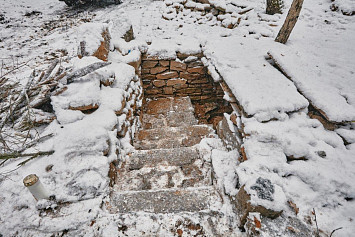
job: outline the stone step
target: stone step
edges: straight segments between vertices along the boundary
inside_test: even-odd
[[[176,188],[195,187],[211,185],[211,168],[210,163],[204,163],[196,149],[192,147],[180,147],[182,148],[168,149],[137,150],[129,156],[124,166],[119,171],[116,180],[115,188],[118,190],[144,190],[168,188]]]
[[[195,164],[189,164],[181,167],[177,166],[160,166],[148,168],[143,168],[139,170],[134,170],[130,171],[126,170],[120,171],[117,177],[116,181],[115,190],[121,191],[136,190],[154,190],[172,188],[179,188],[196,187],[207,186],[212,184],[211,177],[211,169],[207,165],[202,169],[201,165]]]
[[[181,112],[193,112],[194,110],[191,101],[189,97],[168,97],[164,98],[161,98],[153,99],[147,102],[144,106],[144,112],[147,114],[156,115],[161,114],[165,114],[170,111]]]
[[[142,120],[143,128],[146,129],[159,128],[164,126],[173,127],[186,126],[197,125],[198,121],[192,111],[182,112],[170,111],[164,114],[144,114]]]
[[[198,188],[178,189],[171,189],[151,191],[139,191],[117,192],[113,192],[111,195],[111,200],[109,210],[111,214],[118,213],[144,212],[153,213],[169,213],[192,212],[198,212],[203,210],[207,210],[210,208],[212,200],[215,200],[219,198],[213,187],[202,187]]]
[[[159,165],[172,166],[182,166],[192,164],[195,160],[200,158],[198,151],[192,147],[180,147],[182,148],[170,149],[164,149],[142,150],[137,150],[133,153],[130,156],[126,166],[130,170],[136,170],[140,169],[144,167],[155,167]]]
[[[115,219],[109,224],[112,226],[117,226],[118,234],[114,236],[137,236],[141,237],[164,236],[210,236],[243,237],[247,236],[238,229],[239,220],[233,216],[227,215],[221,210],[202,210],[202,211],[191,213],[181,212],[183,213],[152,213],[144,212],[136,213],[138,212],[126,213],[115,213]],[[148,229],[145,223],[149,222]]]
[[[187,147],[195,145],[199,143],[203,137],[206,137],[214,133],[212,126],[208,125],[192,125],[194,126],[178,127],[166,127],[151,129],[145,129],[141,130],[137,133],[134,145],[136,149],[141,150],[159,149],[161,148],[166,149],[182,147]]]

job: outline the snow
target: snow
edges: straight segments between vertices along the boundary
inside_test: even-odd
[[[261,117],[262,120],[268,120],[275,117],[274,113],[293,112],[304,108],[308,106],[308,101],[301,95],[297,91],[296,87],[285,77],[265,60],[265,48],[271,47],[270,41],[259,40],[256,44],[256,40],[233,37],[229,37],[224,39],[216,41],[211,41],[207,43],[205,53],[206,57],[211,60],[217,70],[227,83],[239,102],[244,111],[249,115],[256,115],[264,113]]]
[[[274,49],[269,52],[275,60],[286,72],[302,94],[311,101],[312,105],[324,112],[330,121],[339,122],[355,121],[355,99],[354,95],[355,87],[355,78],[350,71],[344,71],[346,68],[338,68],[338,65],[334,64],[332,59],[326,59],[327,55],[324,56],[325,59],[321,62],[318,61],[314,55],[304,54],[299,51],[295,52],[288,48],[280,47],[278,49]],[[289,67],[291,63],[296,66],[290,70]],[[354,53],[352,50],[348,50],[349,56]],[[347,56],[342,55],[342,59]],[[352,70],[352,68],[348,68],[348,70]]]
[[[355,211],[353,204],[345,200],[345,197],[351,197],[355,196],[354,175],[355,163],[353,159],[354,151],[344,146],[342,139],[334,132],[325,130],[317,120],[309,119],[305,113],[296,113],[282,121],[273,121],[266,123],[260,123],[254,118],[244,120],[244,131],[251,135],[244,141],[244,145],[248,160],[238,166],[237,171],[241,185],[245,184],[247,188],[253,185],[257,177],[266,177],[281,188],[280,195],[284,195],[283,201],[278,201],[274,203],[269,202],[269,207],[275,209],[275,204],[279,205],[279,209],[288,210],[286,200],[292,200],[300,209],[300,216],[306,216],[309,212],[309,206],[315,208],[320,215],[327,215],[335,209],[342,210],[344,217],[335,224],[347,227],[344,233],[349,233],[351,224],[349,220]],[[307,159],[298,161],[287,161],[286,156]],[[259,199],[252,199],[255,203],[267,206],[267,202]],[[325,219],[325,223],[317,222],[322,228],[326,228],[329,221]],[[325,152],[325,157],[322,157],[320,151]],[[334,222],[329,228],[335,229]]]
[[[77,38],[79,42],[85,42],[85,49],[89,55],[92,55],[99,47],[102,41],[104,41],[102,34],[107,28],[107,24],[97,23],[86,23],[79,26],[79,27],[76,33],[78,34]]]
[[[201,53],[202,49],[201,51],[200,43],[198,40],[192,39],[187,40],[185,39],[177,39],[173,40],[169,39],[156,39],[152,41],[152,43],[148,48],[147,54],[150,56],[158,56],[160,60],[161,59],[175,59],[176,57],[176,52],[179,52],[183,54],[187,54],[188,55]]]
[[[212,163],[218,190],[222,190],[224,204],[216,201],[215,208],[233,216],[226,194],[235,195],[238,191],[237,185],[243,186],[251,195],[251,202],[275,210],[283,210],[283,217],[292,216],[303,222],[315,207],[319,228],[329,235],[335,228],[344,227],[333,236],[352,236],[354,231],[355,163],[355,127],[353,122],[355,118],[354,67],[355,18],[341,13],[354,11],[354,0],[325,0],[305,1],[299,20],[286,46],[273,41],[282,24],[291,1],[285,1],[285,14],[265,15],[265,1],[209,0],[211,5],[226,9],[226,15],[202,14],[182,6],[184,0],[150,1],[124,1],[122,5],[75,13],[58,0],[1,1],[0,14],[6,15],[0,26],[0,50],[3,73],[9,71],[18,63],[29,62],[19,70],[9,74],[10,79],[24,84],[33,68],[45,69],[55,58],[59,58],[62,66],[76,70],[99,61],[94,57],[77,58],[79,43],[85,39],[88,51],[93,52],[102,40],[102,29],[107,27],[111,37],[109,57],[111,64],[76,80],[62,94],[51,98],[56,119],[46,127],[41,127],[38,132],[43,136],[52,133],[54,137],[26,151],[55,150],[55,154],[36,158],[19,169],[16,164],[26,159],[22,158],[0,167],[0,230],[0,235],[47,236],[69,230],[68,236],[119,236],[118,226],[135,225],[137,229],[131,229],[126,234],[130,236],[140,235],[143,231],[171,236],[168,224],[187,217],[200,220],[198,216],[165,214],[153,216],[146,213],[137,213],[136,217],[110,214],[101,208],[102,203],[108,201],[109,163],[118,157],[114,155],[118,147],[123,156],[133,151],[129,134],[119,140],[115,134],[126,122],[127,114],[117,117],[116,112],[122,109],[127,112],[131,105],[123,107],[123,100],[132,88],[137,89],[135,70],[126,63],[137,61],[144,52],[162,59],[176,58],[176,52],[188,54],[204,53],[203,62],[216,82],[224,79],[249,117],[238,118],[239,125],[247,135],[242,142],[248,160],[239,163],[237,151],[226,151],[219,139],[205,138],[197,147],[205,160]],[[37,203],[21,182],[24,177],[35,172],[49,193],[55,195],[59,208],[46,212],[41,208],[58,205],[45,200]],[[307,116],[309,102],[324,112],[332,122],[347,122],[333,131],[327,131],[319,121]],[[259,177],[269,180],[274,187],[273,201],[261,199],[253,188]],[[69,108],[95,104],[100,107],[90,115]],[[267,57],[268,51],[292,79],[287,78],[271,64]],[[136,39],[126,43],[122,38],[132,25]],[[300,210],[297,218],[287,203],[290,199]],[[110,87],[102,86],[100,82],[106,79],[113,83]],[[41,11],[39,15],[23,16],[34,10]],[[208,5],[190,2],[188,4],[203,8]],[[221,229],[229,228],[229,223],[220,223]],[[332,3],[339,7],[337,11],[330,11]],[[222,28],[231,24],[237,27],[233,29]],[[197,59],[191,56],[185,62]],[[102,154],[109,149],[108,157]]]
[[[324,111],[331,121],[338,122],[353,121],[355,117],[355,100],[354,95],[355,87],[354,64],[353,60],[354,50],[353,43],[355,40],[354,17],[343,16],[341,13],[330,11],[330,5],[321,1],[317,4],[305,2],[300,19],[292,35],[292,40],[285,46],[281,45],[271,50],[272,55],[276,57],[276,59],[290,75],[296,86],[315,106]],[[354,5],[352,0],[345,1],[335,1],[335,4]],[[292,62],[292,68],[288,66]],[[303,33],[307,30],[307,34]]]
[[[237,189],[236,189],[238,182],[238,177],[236,173],[235,168],[238,164],[239,163],[237,159],[238,157],[238,152],[235,150],[229,152],[221,150],[215,149],[213,150],[212,151],[212,163],[215,173],[217,181],[218,179],[221,183],[221,187],[220,188],[224,189],[224,193],[231,195],[236,195],[237,193]]]
[[[1,190],[5,190],[1,201],[1,225],[7,228],[1,230],[2,234],[12,233],[22,229],[24,236],[33,234],[33,228],[37,229],[36,236],[40,233],[63,231],[63,229],[74,230],[81,226],[89,225],[91,221],[98,215],[103,197],[108,193],[108,165],[114,158],[103,156],[103,152],[109,149],[109,144],[113,145],[118,141],[112,134],[117,133],[116,127],[118,120],[115,112],[121,110],[126,94],[125,88],[130,87],[137,89],[136,85],[130,82],[135,79],[135,72],[134,68],[124,63],[117,62],[97,70],[82,77],[70,84],[66,85],[67,89],[61,95],[51,97],[55,115],[57,119],[42,131],[42,135],[55,134],[52,138],[26,152],[34,152],[41,150],[52,150],[56,152],[51,156],[38,158],[33,164],[26,165],[26,169],[18,169],[11,173],[11,178],[1,180]],[[53,214],[38,216],[38,212],[35,208],[35,203],[30,193],[23,187],[21,179],[31,173],[36,173],[40,178],[45,188],[49,190],[50,194],[54,194],[57,202],[64,203],[59,210],[55,209]],[[81,59],[74,58],[66,63],[76,71],[100,60],[94,57],[85,57]],[[91,114],[85,114],[79,111],[70,110],[69,107],[81,107],[89,105],[99,105],[98,109]],[[6,166],[0,168],[3,175],[16,168],[17,162],[13,162]],[[100,87],[100,80],[110,79],[114,84],[110,87]],[[15,218],[20,214],[16,211],[6,211],[7,207],[12,207],[11,203],[18,206],[22,213],[19,218]],[[86,26],[83,28],[95,30],[95,27]],[[94,33],[100,35],[101,29],[101,28]],[[50,171],[46,171],[47,167],[51,167]],[[111,151],[111,155],[117,151]],[[13,220],[10,224],[7,220]]]

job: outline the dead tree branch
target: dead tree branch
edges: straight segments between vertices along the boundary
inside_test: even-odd
[[[79,77],[82,77],[103,67],[107,66],[111,64],[110,62],[96,62],[85,67],[77,70],[63,78],[64,81],[68,84],[69,84],[75,81],[73,80]]]
[[[319,237],[319,227],[318,226],[316,212],[314,208],[313,209],[312,215],[313,214],[315,218],[316,230],[316,232],[315,236],[318,237]]]
[[[10,159],[23,157],[36,156],[36,157],[46,155],[50,155],[54,153],[53,149],[52,151],[42,151],[34,153],[26,153],[24,154],[16,152],[10,153],[6,153],[0,154],[0,160],[5,160]]]
[[[340,227],[335,229],[331,232],[330,237],[332,237],[333,233],[337,231],[338,230],[343,229],[343,227]]]
[[[35,127],[49,123],[56,117],[51,111],[50,97],[54,94],[64,91],[62,86],[58,88],[58,81],[67,74],[59,64],[59,60],[55,59],[46,70],[38,73],[34,69],[31,74],[25,86],[20,86],[20,82],[13,82],[8,78],[0,77],[0,153],[1,159],[0,166],[5,163],[9,154],[22,156],[25,150],[52,136],[48,135],[41,137]],[[43,153],[36,153],[31,156],[30,161]]]

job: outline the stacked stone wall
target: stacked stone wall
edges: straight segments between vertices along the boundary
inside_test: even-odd
[[[207,69],[203,64],[201,60],[202,54],[188,55],[177,53],[177,58],[165,60],[161,60],[157,57],[152,57],[148,55],[143,55],[141,67],[141,75],[144,91],[145,98],[151,99],[165,97],[184,97],[189,96],[195,108],[195,113],[201,123],[211,123],[215,124],[221,119],[224,112],[231,112],[232,110],[228,102],[223,100],[224,92],[219,83],[214,82]]]

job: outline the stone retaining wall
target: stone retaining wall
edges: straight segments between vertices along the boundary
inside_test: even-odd
[[[177,59],[160,60],[158,57],[146,55],[142,55],[141,74],[145,98],[156,98],[173,96],[178,97],[182,97],[189,96],[195,108],[195,113],[201,123],[211,123],[216,124],[221,118],[224,112],[231,112],[232,110],[228,102],[223,100],[224,92],[219,83],[214,82],[208,71],[201,61],[202,54],[188,55],[177,53]]]

